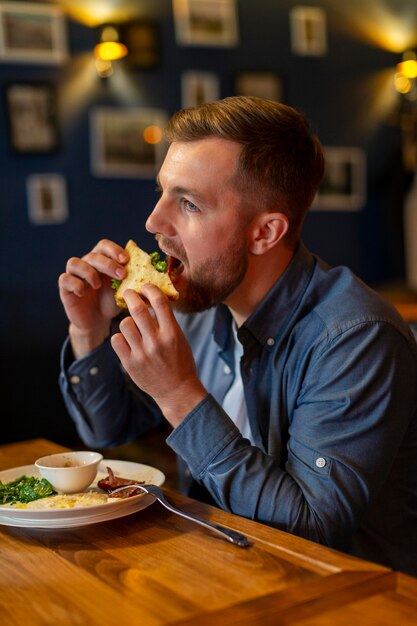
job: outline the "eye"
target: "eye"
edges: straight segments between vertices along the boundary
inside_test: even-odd
[[[194,203],[190,201],[185,198],[181,198],[180,202],[181,206],[184,210],[189,212],[192,213],[200,212],[200,210]]]

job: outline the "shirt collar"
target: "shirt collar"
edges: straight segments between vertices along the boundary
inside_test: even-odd
[[[291,261],[284,272],[238,331],[239,340],[245,345],[253,338],[267,349],[271,349],[275,342],[284,330],[292,313],[296,308],[310,281],[313,271],[315,262],[313,256],[301,242]],[[216,312],[214,326],[214,339],[222,350],[226,350],[230,339],[230,324],[232,317],[226,305],[219,305]]]
[[[284,272],[265,296],[243,325],[261,344],[270,349],[286,327],[290,317],[296,308],[310,281],[315,264],[313,256],[301,242],[291,261]]]

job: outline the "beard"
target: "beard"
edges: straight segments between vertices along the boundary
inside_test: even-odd
[[[226,251],[201,263],[191,271],[186,253],[182,247],[176,246],[175,251],[188,269],[188,274],[184,291],[180,293],[180,298],[172,303],[172,307],[177,311],[184,313],[194,313],[206,310],[224,301],[235,289],[241,282],[246,273],[248,266],[248,254],[245,237],[242,231],[235,234],[232,241],[228,246]],[[163,241],[169,242],[159,235],[158,241]],[[172,245],[168,247],[173,249]]]

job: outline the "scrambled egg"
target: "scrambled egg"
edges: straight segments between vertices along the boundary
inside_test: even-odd
[[[108,502],[108,496],[103,493],[87,492],[89,493],[79,493],[63,495],[55,495],[32,501],[26,504],[18,504],[13,508],[22,509],[65,509],[77,507],[84,507],[105,504]]]

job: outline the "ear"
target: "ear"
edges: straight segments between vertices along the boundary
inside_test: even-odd
[[[267,252],[277,244],[285,235],[288,231],[289,226],[289,222],[288,218],[285,214],[276,212],[263,212],[256,215],[249,228],[249,251],[255,255],[261,255]]]

